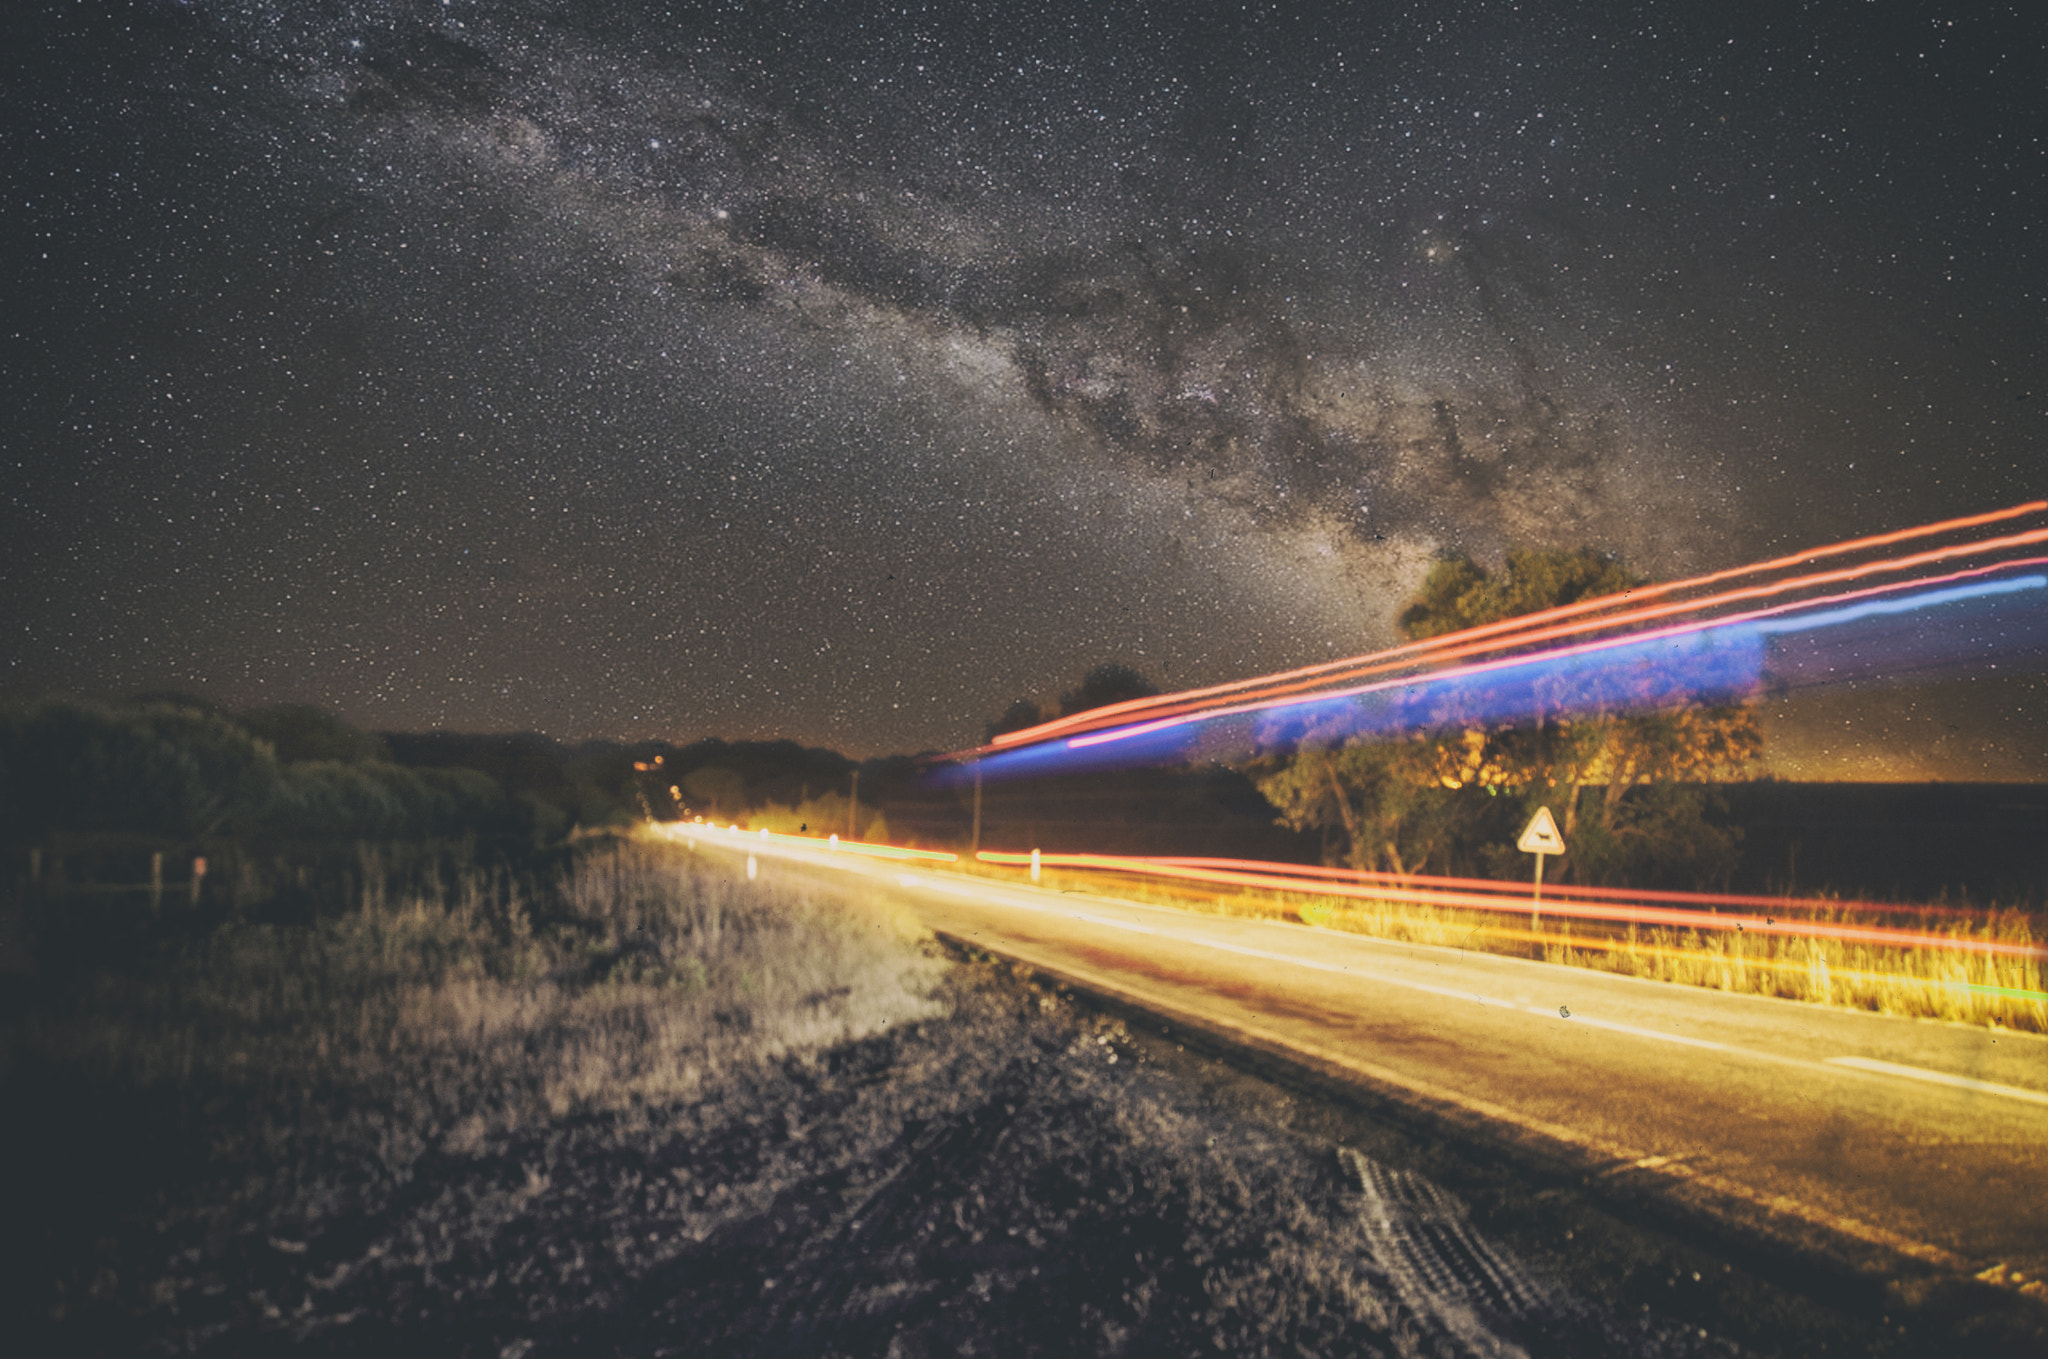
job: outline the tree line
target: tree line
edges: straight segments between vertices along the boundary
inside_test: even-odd
[[[0,837],[29,846],[59,837],[193,844],[219,840],[313,842],[479,838],[546,846],[580,829],[618,828],[643,818],[676,819],[692,814],[732,818],[769,802],[848,788],[855,761],[793,742],[565,743],[534,734],[370,733],[316,707],[289,703],[234,713],[188,695],[154,694],[113,702],[54,699],[0,707]]]

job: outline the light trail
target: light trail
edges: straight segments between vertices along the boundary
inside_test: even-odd
[[[1717,968],[1733,971],[1759,969],[1780,974],[1812,974],[1813,962],[1756,955],[1705,952],[1653,944],[1641,940],[1590,935],[1563,935],[1510,926],[1481,924],[1473,927],[1466,935],[1570,950],[1654,956],[1706,970]],[[1944,978],[1922,977],[1900,972],[1877,972],[1829,965],[1825,971],[1830,983],[1850,982],[1881,986],[1921,986],[2015,999],[2048,1002],[2048,992]],[[1310,924],[1327,929],[1314,920]]]
[[[1955,907],[1823,898],[1803,898],[1598,887],[1545,883],[1545,891],[1560,900],[1576,898],[1657,901],[1692,904],[1704,907],[1748,906],[1786,911],[1899,913],[1977,918],[1979,913]],[[1410,873],[1404,874],[1313,865],[1281,864],[1267,861],[1179,856],[1145,856],[1145,862],[1252,871],[1403,886],[1420,884],[1470,891],[1494,891],[1509,895],[1528,891],[1525,884],[1488,879]]]
[[[1539,905],[1512,885],[1493,880],[1386,874],[1249,860],[980,851],[978,861],[1003,867],[1067,868],[1169,878],[1175,882],[1477,910],[1520,916]],[[2038,960],[2048,958],[2048,948],[1994,940],[1972,940],[1890,928],[1707,914],[1697,910],[1620,906],[1546,897],[1539,908],[1547,917],[1754,935],[1818,938],[1869,945]],[[1639,939],[1551,932],[1484,922],[1471,925],[1463,936],[1589,951],[1654,956],[1700,968],[1762,969],[1776,973],[1808,972],[1816,962],[1668,947]],[[700,823],[646,823],[649,833],[669,841],[692,842],[701,834],[740,851],[755,845],[816,856],[953,863],[961,857],[950,852]],[[1683,900],[1705,905],[1767,905],[1782,914],[1789,908],[1917,911],[1946,914],[1967,913],[1894,904],[1589,888],[1564,889],[1581,897]],[[1873,972],[1833,965],[1822,959],[1816,964],[1836,982],[1929,987],[2034,1002],[2048,1002],[2048,991],[1899,972]],[[1419,890],[1398,883],[1439,882],[1465,890]],[[1215,899],[1222,895],[1195,888],[1192,895]],[[1309,912],[1321,908],[1302,908],[1305,922],[1320,925]]]
[[[1428,659],[1435,664],[1505,651],[1517,647],[1604,632],[1713,607],[1770,597],[1821,584],[1844,583],[1884,571],[1912,569],[1976,551],[1979,545],[1810,576],[1716,596],[1706,600],[1633,611],[1612,617],[1518,634],[1507,638],[1449,648]],[[1319,681],[1245,692],[1235,703],[1203,703],[1168,709],[1151,721],[1130,724],[1094,723],[1078,728],[1068,744],[1076,748],[1114,737],[1091,736],[1105,728],[1136,734],[1165,729],[1172,719],[1262,710],[1277,706],[1286,695],[1307,694],[1309,700],[1368,690],[1330,690],[1323,685],[1378,674],[1414,670],[1414,662],[1388,662],[1328,676]],[[1783,605],[1779,610],[1755,611],[1612,640],[1611,646],[1633,638],[1683,635],[1765,616],[1788,609],[1800,609],[1862,596],[1858,593]],[[1878,589],[1914,588],[2043,560],[2035,557]],[[2031,545],[2048,542],[2048,529],[2006,539],[2005,546]],[[1397,681],[1438,679],[1476,672],[1469,668],[1423,673]],[[1586,654],[1585,648],[1558,650],[1550,655]],[[1078,721],[1092,714],[1076,714]]]
[[[1528,915],[1534,908],[1552,917],[1792,938],[1816,938],[1886,947],[1926,949],[2048,961],[2048,947],[1998,940],[1970,939],[1896,928],[1746,915],[1717,915],[1672,907],[1587,901],[1542,901],[1469,891],[1436,890],[1312,880],[1268,873],[1199,868],[1111,855],[1040,853],[1042,867],[1097,869],[1200,882],[1231,884],[1265,890]],[[981,850],[979,860],[1011,867],[1030,863],[1033,855]]]
[[[763,841],[771,845],[792,846],[878,859],[958,862],[959,856],[954,853],[843,839],[836,835],[822,837],[774,832],[767,829],[747,830],[734,825],[721,826],[711,823],[651,822],[645,823],[653,835],[672,841],[687,841],[698,835],[715,835],[737,848]]]
[[[2013,610],[2011,596],[2048,592],[2048,574],[2011,575],[2022,568],[2048,565],[2048,557],[2029,557],[1634,633],[1302,695],[1213,706],[994,753],[966,753],[983,771],[997,775],[1189,758],[1188,729],[1199,723],[1243,753],[1284,748],[1301,740],[1312,723],[1319,738],[1347,735],[1381,737],[1462,724],[1510,722],[1605,711],[1738,701],[1814,685],[1994,663],[2001,657],[2048,654],[2048,609]],[[1270,725],[1257,735],[1218,727],[1223,720],[1257,716]],[[1091,747],[1131,742],[1130,749],[1080,759]],[[1928,616],[1903,630],[1888,620],[1916,612]],[[1270,727],[1276,715],[1293,720],[1298,732]],[[2009,606],[1993,617],[1989,611],[2003,600]]]
[[[1882,570],[1900,570],[1969,553],[2048,541],[2048,529],[1975,542],[1872,564],[1846,572],[1823,573],[1693,601],[1586,621],[1568,628],[1546,629],[1542,625],[1745,577],[1806,565],[1821,559],[2000,522],[2048,510],[2048,501],[2033,501],[2004,509],[1829,545],[1759,563],[1674,582],[1642,586],[1391,648],[1380,652],[1172,694],[1127,700],[994,737],[991,747],[1023,745],[1120,722],[1148,711],[1156,716],[1197,710],[1234,693],[1240,701],[1260,692],[1296,692],[1345,679],[1528,643],[1536,640],[1622,626],[1628,622],[1706,608],[1732,600],[1760,597]]]

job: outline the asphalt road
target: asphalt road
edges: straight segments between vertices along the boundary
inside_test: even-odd
[[[931,928],[1147,1008],[1311,1065],[1503,1138],[1518,1139],[1579,1167],[1781,1240],[1860,1258],[1873,1268],[1902,1257],[2048,1299],[2048,1038],[1847,1011],[1624,978],[1574,968],[1377,940],[1301,925],[1220,918],[815,851],[749,843],[739,847],[789,869],[860,875]]]

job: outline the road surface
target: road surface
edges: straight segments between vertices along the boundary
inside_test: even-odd
[[[1618,977],[1576,968],[1386,941],[1290,923],[1222,918],[894,863],[712,835],[701,846],[744,849],[787,870],[861,876],[932,929],[1255,1047],[1297,1055],[1315,1067],[1464,1123],[1535,1146],[1579,1168],[1788,1242],[1879,1268],[1902,1257],[2048,1300],[2048,1038],[1864,1013]]]

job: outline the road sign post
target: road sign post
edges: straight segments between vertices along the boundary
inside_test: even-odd
[[[1532,930],[1540,929],[1540,904],[1545,856],[1565,853],[1565,844],[1548,806],[1540,806],[1519,837],[1517,845],[1521,851],[1535,854],[1535,869],[1531,916]]]

